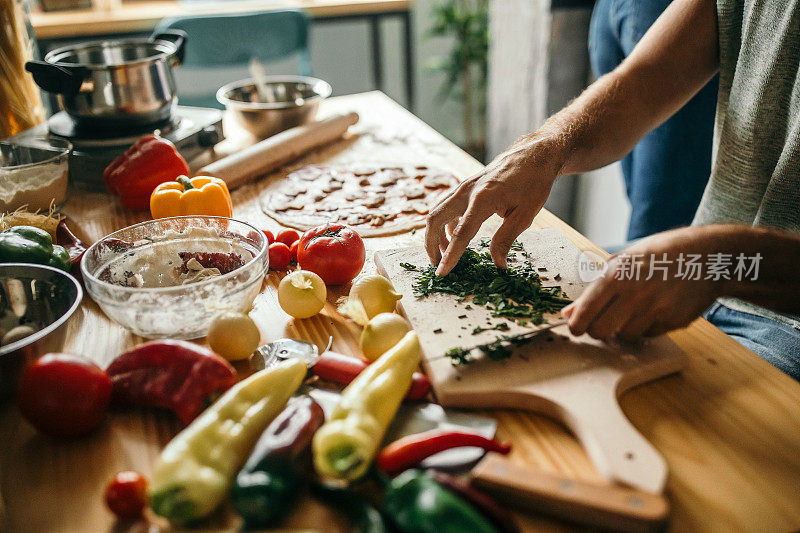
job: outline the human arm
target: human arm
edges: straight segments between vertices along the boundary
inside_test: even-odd
[[[572,332],[577,335],[588,333],[593,337],[606,339],[616,335],[627,340],[656,335],[687,325],[699,316],[716,298],[725,296],[741,298],[776,311],[800,314],[800,269],[796,268],[800,254],[800,235],[767,228],[732,225],[711,225],[679,229],[657,234],[642,240],[610,259],[608,269],[602,277],[591,284],[578,299],[563,310]],[[706,266],[698,279],[691,279],[684,264],[681,272],[680,257],[685,258],[692,254],[699,255]],[[709,275],[708,262],[714,254],[720,254],[731,263],[726,269],[728,278]],[[630,258],[639,263],[638,275],[631,277]],[[653,269],[657,260],[668,269],[664,272]],[[739,256],[748,269],[736,271]]]
[[[564,109],[547,120],[539,130],[521,138],[479,173],[466,180],[430,213],[426,230],[426,249],[432,263],[438,265],[437,273],[443,275],[451,270],[484,221],[494,213],[505,220],[492,238],[490,251],[496,264],[505,268],[507,254],[514,239],[529,226],[543,205],[557,176],[597,168],[622,158],[648,132],[681,108],[714,74],[718,67],[718,54],[715,3],[711,0],[675,0],[654,24],[628,58],[614,71],[596,81]]]

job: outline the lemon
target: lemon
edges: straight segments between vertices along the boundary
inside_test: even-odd
[[[278,300],[281,307],[288,314],[299,319],[310,317],[320,312],[326,302],[327,292],[325,284],[320,276],[315,273],[304,270],[297,270],[284,277],[278,286]]]
[[[374,361],[398,343],[411,329],[410,324],[402,317],[393,313],[381,313],[372,318],[366,325],[363,330],[360,339],[360,346],[363,354],[369,361]]]
[[[212,320],[207,335],[207,340],[211,349],[216,353],[229,361],[233,361],[247,358],[257,349],[260,341],[260,333],[255,323],[246,313],[227,311],[219,314]]]

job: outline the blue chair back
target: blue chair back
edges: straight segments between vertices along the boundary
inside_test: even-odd
[[[227,14],[174,16],[163,19],[157,26],[156,31],[178,29],[186,32],[188,36],[184,59],[182,65],[189,68],[210,69],[237,66],[246,66],[254,58],[265,64],[297,54],[298,74],[307,76],[311,75],[309,47],[309,19],[302,10],[272,11]],[[188,105],[212,105],[220,108],[212,94],[205,97],[180,98],[180,103]],[[235,80],[220,80],[226,82]]]

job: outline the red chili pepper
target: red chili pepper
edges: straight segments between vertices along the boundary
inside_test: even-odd
[[[383,448],[377,460],[379,469],[391,475],[397,474],[409,468],[415,467],[425,459],[439,452],[460,447],[477,447],[490,451],[507,454],[511,448],[509,444],[502,444],[478,434],[460,431],[443,431],[436,429],[400,438]]]
[[[209,349],[186,341],[162,340],[148,342],[118,356],[106,370],[113,383],[112,401],[121,405],[159,407],[172,409],[186,426],[203,411],[210,396],[225,391],[237,382],[236,371],[230,364]]]
[[[83,255],[89,246],[74,235],[71,230],[67,227],[65,219],[60,220],[56,229],[56,243],[65,248],[70,257],[72,274],[80,279],[80,269],[79,265]]]
[[[338,383],[348,384],[358,376],[370,364],[357,357],[348,356],[329,351],[322,354],[312,368],[313,372],[322,379]],[[420,372],[415,372],[412,377],[412,384],[406,396],[408,400],[418,400],[424,398],[430,390],[431,384],[428,378]]]
[[[126,208],[140,210],[148,209],[152,192],[161,183],[174,180],[181,175],[189,175],[189,166],[170,141],[149,133],[141,138],[122,155],[109,164],[102,175],[109,193],[120,196],[122,203]]]

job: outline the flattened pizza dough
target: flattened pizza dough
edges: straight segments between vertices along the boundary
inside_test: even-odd
[[[460,182],[452,173],[422,166],[359,165],[326,166],[310,165],[290,173],[277,187],[267,191],[262,201],[263,211],[282,225],[304,231],[322,224],[337,222],[347,224],[364,237],[389,235],[423,227],[429,210]]]

